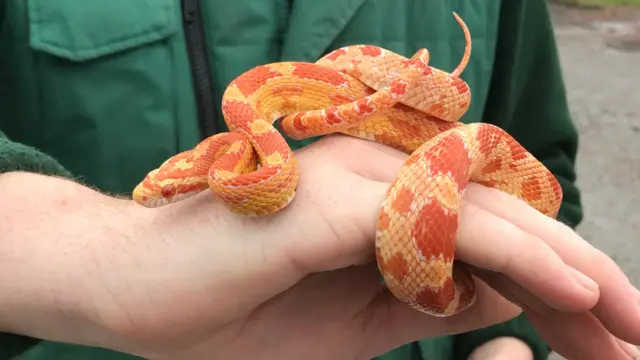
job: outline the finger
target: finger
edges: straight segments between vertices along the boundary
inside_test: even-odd
[[[278,231],[277,235],[265,233],[264,239],[277,239],[268,248],[294,267],[294,271],[301,276],[316,272],[334,270],[371,261],[374,257],[374,245],[378,214],[389,185],[386,181],[370,180],[369,178],[381,179],[386,176],[393,177],[393,170],[389,172],[384,169],[399,168],[403,162],[382,150],[383,146],[374,143],[347,137],[330,136],[296,153],[299,165],[300,178],[295,200],[275,216],[271,217],[262,230],[255,231]],[[376,157],[376,162],[363,165],[357,159],[366,159]],[[360,173],[354,173],[356,168]]]
[[[607,353],[616,352],[616,345],[628,355],[631,351],[628,344],[622,346],[620,341],[611,341],[612,337],[596,319],[595,323],[587,318],[594,316],[588,311],[577,313],[566,313],[551,308],[529,291],[502,274],[491,272],[481,269],[473,269],[474,273],[504,297],[524,309],[528,318],[535,316],[539,321],[533,324],[554,350],[571,359],[610,358],[609,356],[603,357],[598,357],[598,353]],[[581,349],[586,338],[594,340],[589,346],[595,345],[600,347],[601,339],[605,340],[605,345],[596,351],[592,349]],[[566,337],[564,333],[572,333],[576,331],[587,334],[573,337]],[[579,316],[569,317],[564,314],[576,314]],[[557,328],[561,323],[564,329]],[[594,357],[586,357],[582,354],[587,354]],[[557,320],[560,316],[564,320]],[[557,348],[556,342],[561,347]],[[627,360],[630,357],[622,357]]]
[[[423,339],[466,332],[486,327],[512,319],[518,316],[522,312],[519,308],[501,296],[482,281],[478,279],[474,279],[477,285],[477,300],[470,308],[456,315],[449,317],[435,317],[420,313],[395,298],[388,292],[381,293],[371,304],[369,309],[371,319],[365,329],[366,343],[372,345],[362,357],[372,358],[404,344]]]
[[[484,209],[505,220],[512,223],[524,231],[538,237],[552,248],[562,259],[565,263],[583,273],[598,283],[600,290],[599,302],[591,310],[611,333],[622,340],[635,344],[640,344],[640,294],[620,268],[613,260],[584,240],[571,228],[540,213],[523,202],[510,195],[491,189],[482,187],[484,191],[469,191],[465,198],[477,204],[481,204]],[[479,189],[480,185],[470,184],[469,188]]]
[[[553,310],[549,305],[519,284],[514,281],[503,274],[471,266],[468,266],[474,275],[481,279],[508,300],[522,308],[526,307],[535,311],[541,314],[551,314]]]
[[[544,316],[525,308],[525,313],[540,335],[555,352],[569,359],[598,360],[602,359],[619,360],[628,360],[633,359],[620,345],[618,341],[611,335],[591,312],[572,313],[562,312],[556,312],[549,316]]]
[[[300,270],[301,275],[317,272],[334,270],[354,265],[361,265],[374,259],[374,244],[377,221],[377,215],[387,188],[383,183],[375,183],[348,173],[339,174],[348,185],[326,198],[316,201],[304,198],[311,197],[299,192],[297,196],[300,201],[283,210],[283,214],[289,211],[293,216],[282,216],[271,221],[272,228],[278,231],[278,238],[270,237],[265,234],[265,238],[271,238],[278,243],[272,247]],[[326,205],[318,203],[331,203]]]
[[[572,311],[580,311],[589,309],[597,303],[598,295],[597,286],[563,262],[561,258],[545,243],[531,234],[522,230],[511,223],[485,210],[472,202],[463,202],[459,225],[457,252],[458,259],[477,267],[504,274],[537,296],[550,306],[559,310]],[[503,205],[509,210],[514,211],[508,202]],[[469,189],[469,192],[485,191],[483,189]]]

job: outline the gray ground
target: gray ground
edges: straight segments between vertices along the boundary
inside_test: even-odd
[[[626,11],[614,16],[593,11],[574,10],[553,6],[554,21],[571,110],[581,137],[578,164],[578,180],[583,196],[585,218],[578,231],[584,238],[613,258],[629,276],[633,283],[640,287],[640,263],[636,260],[640,255],[639,237],[640,233],[640,29],[640,16],[634,16]],[[550,359],[563,359],[554,354]]]

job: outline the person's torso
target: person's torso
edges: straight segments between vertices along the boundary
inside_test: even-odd
[[[220,98],[227,84],[237,76],[255,66],[267,63],[292,60],[313,62],[326,53],[342,46],[363,43],[381,46],[408,57],[422,47],[430,51],[430,65],[452,72],[461,60],[465,44],[462,30],[451,12],[456,11],[468,25],[472,38],[471,58],[462,76],[472,90],[472,103],[463,122],[480,122],[491,78],[500,2],[477,0],[244,0],[240,1],[156,0],[152,2],[124,0],[57,0],[0,0],[6,17],[0,35],[0,126],[12,140],[34,146],[55,157],[65,167],[88,183],[110,193],[128,194],[147,172],[175,153],[188,149],[213,131],[226,131],[220,108]],[[45,342],[19,359],[44,359],[127,358],[113,352]],[[447,359],[440,357],[436,347],[430,345],[428,350],[426,346],[399,349],[380,358],[385,360],[419,358]],[[309,143],[291,141],[294,149]]]

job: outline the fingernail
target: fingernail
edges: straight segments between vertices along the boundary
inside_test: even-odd
[[[577,270],[572,268],[573,275],[574,277],[582,287],[592,292],[597,292],[599,288],[598,284],[593,280]]]
[[[618,342],[621,348],[624,352],[635,360],[636,359],[640,359],[640,349],[636,346],[620,340],[618,340]]]

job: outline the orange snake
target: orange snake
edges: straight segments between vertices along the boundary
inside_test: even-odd
[[[242,74],[230,83],[222,97],[222,109],[229,131],[209,137],[190,150],[177,154],[149,173],[133,192],[133,199],[143,206],[154,207],[176,202],[207,189],[232,212],[242,215],[264,216],[272,214],[288,205],[294,197],[299,175],[295,156],[284,138],[273,125],[279,119],[283,131],[295,140],[337,132],[387,145],[410,154],[387,193],[378,218],[375,246],[377,263],[387,286],[394,296],[418,310],[436,316],[449,316],[468,308],[475,301],[475,286],[468,269],[453,264],[461,197],[469,181],[505,191],[523,200],[542,213],[552,217],[557,215],[562,196],[561,188],[552,173],[509,135],[498,127],[485,123],[464,124],[457,121],[468,109],[471,94],[468,85],[459,77],[469,59],[471,48],[470,32],[455,12],[454,17],[462,27],[466,41],[464,56],[457,68],[450,74],[428,66],[429,54],[424,48],[409,59],[385,49],[368,45],[354,45],[335,50],[314,63],[298,62],[280,62],[255,67]]]

